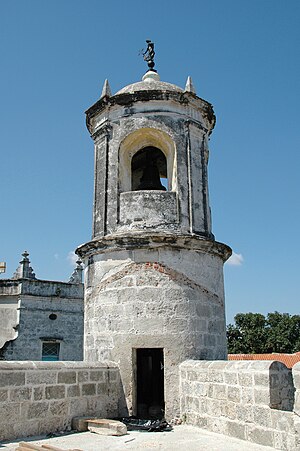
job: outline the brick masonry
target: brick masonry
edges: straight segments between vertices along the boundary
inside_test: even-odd
[[[122,396],[120,388],[120,380],[118,367],[112,363],[99,363],[87,364],[83,362],[26,362],[0,362],[0,441],[33,435],[51,433],[58,431],[70,429],[72,418],[77,416],[96,415],[103,417],[113,417],[118,415],[118,404]]]

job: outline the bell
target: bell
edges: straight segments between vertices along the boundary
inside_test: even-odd
[[[166,189],[162,184],[160,180],[160,176],[159,171],[156,164],[152,161],[150,161],[146,167],[144,169],[143,174],[140,180],[140,183],[137,189],[138,190],[162,190],[166,191]]]

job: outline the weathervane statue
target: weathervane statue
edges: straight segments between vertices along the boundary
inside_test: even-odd
[[[154,48],[154,43],[150,40],[146,40],[147,45],[147,49],[143,53],[144,62],[145,60],[148,64],[149,70],[156,72],[156,71],[154,68],[155,65],[154,60],[155,53]]]

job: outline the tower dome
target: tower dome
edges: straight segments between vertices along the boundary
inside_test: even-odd
[[[141,81],[126,86],[117,92],[116,95],[139,92],[140,91],[150,91],[154,90],[158,91],[173,92],[184,93],[183,89],[173,84],[161,81],[158,73],[153,71],[146,72]]]

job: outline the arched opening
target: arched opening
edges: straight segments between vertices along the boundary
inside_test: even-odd
[[[168,186],[167,169],[167,160],[163,152],[158,148],[151,146],[147,146],[135,153],[131,162],[131,191],[146,190],[161,190],[166,191]]]

